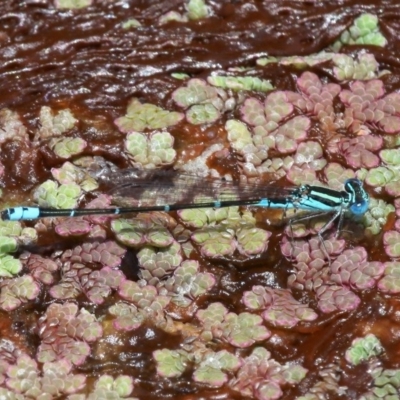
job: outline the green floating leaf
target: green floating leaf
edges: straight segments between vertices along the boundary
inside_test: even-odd
[[[58,185],[55,181],[47,180],[36,189],[34,193],[34,198],[40,206],[47,207],[62,209],[74,208],[77,206],[77,202],[81,194],[81,189],[78,185],[74,183]]]
[[[86,7],[92,4],[93,0],[55,0],[55,7],[59,9],[65,8],[66,9],[77,9]]]
[[[241,364],[239,358],[225,350],[217,352],[211,352],[205,355],[204,359],[201,361],[200,365],[195,371],[193,375],[194,380],[214,387],[221,387],[228,379],[226,372],[232,372],[237,370]]]
[[[79,185],[85,192],[89,192],[96,189],[100,186],[95,179],[82,169],[67,161],[59,168],[52,168],[51,172],[53,177],[61,184],[69,184],[74,183]]]
[[[17,240],[15,238],[7,236],[0,236],[0,254],[2,254],[14,252],[17,250],[18,246]]]
[[[22,230],[22,227],[20,222],[14,221],[1,221],[0,219],[0,236],[12,236],[17,237],[21,234]]]
[[[386,254],[390,256],[391,257],[396,258],[400,257],[400,233],[396,231],[386,231],[383,238],[383,243],[384,245]]]
[[[236,120],[228,120],[225,125],[225,129],[227,130],[228,134],[228,139],[231,144],[232,148],[238,152],[243,152],[247,148],[253,145],[253,140],[250,132],[245,124],[240,121]]]
[[[167,229],[163,225],[154,223],[150,220],[146,222],[143,218],[129,219],[124,219],[120,218],[112,221],[111,226],[118,240],[128,246],[136,247],[142,245],[149,245],[157,247],[165,247],[170,245],[174,241],[173,237]]]
[[[180,73],[176,72],[178,73],[171,73],[171,76],[176,79],[179,80],[185,80],[189,78],[191,76],[185,73]]]
[[[234,231],[227,229],[210,227],[212,228],[200,230],[196,232],[192,235],[192,240],[201,246],[201,253],[206,256],[212,258],[216,258],[226,256],[231,256],[234,252],[236,248],[236,244],[234,236]]]
[[[3,277],[10,278],[18,274],[22,269],[22,265],[20,261],[9,255],[6,255],[0,254],[0,277]]]
[[[95,388],[95,394],[97,391],[99,395],[102,394],[103,396],[106,395],[104,398],[110,398],[117,399],[116,394],[121,398],[127,397],[132,393],[133,389],[133,379],[126,375],[121,375],[114,379],[111,375],[103,375],[96,381]]]
[[[221,113],[211,104],[201,104],[199,105],[194,105],[190,107],[186,114],[187,120],[191,123],[195,125],[205,124],[208,123],[212,123],[219,119]]]
[[[359,53],[357,59],[353,59],[351,56],[344,54],[338,54],[333,57],[332,60],[335,65],[333,70],[335,75],[338,80],[349,80],[353,79],[362,80],[366,80],[376,78],[378,75],[378,69],[379,65],[375,58],[372,54],[365,54]]]
[[[50,142],[50,146],[53,150],[55,154],[61,158],[68,159],[79,154],[83,152],[87,145],[86,141],[80,138],[63,138],[61,139],[54,139]]]
[[[369,208],[363,218],[363,223],[367,230],[374,235],[378,234],[382,229],[382,227],[386,224],[389,214],[395,211],[395,207],[391,204],[386,203],[382,200],[371,198]]]
[[[205,18],[209,17],[209,8],[204,0],[189,0],[188,4],[186,6],[187,12],[189,19],[194,20]]]
[[[267,80],[249,76],[247,77],[216,76],[211,76],[207,78],[208,83],[214,86],[220,87],[225,89],[229,89],[237,91],[244,90],[258,91],[263,92],[267,92],[273,90],[274,88],[271,83]]]
[[[162,129],[176,124],[184,118],[184,114],[176,112],[172,112],[168,111],[149,103],[141,103],[138,99],[134,98],[128,103],[127,114],[123,117],[118,118],[113,122],[117,125],[121,132],[127,133],[135,131],[143,131],[147,129]]]
[[[64,133],[72,129],[78,121],[74,117],[70,110],[68,109],[61,110],[55,115],[50,107],[43,106],[40,111],[39,121],[41,126],[38,133],[41,139],[45,139],[49,137],[61,136]]]
[[[381,343],[377,337],[373,334],[369,334],[364,337],[353,340],[351,347],[346,351],[346,358],[351,364],[356,365],[360,364],[360,363],[380,354],[383,350]]]
[[[122,28],[128,30],[126,29],[135,28],[142,26],[142,25],[137,19],[131,18],[121,24]]]
[[[145,134],[137,132],[133,132],[128,135],[125,144],[125,148],[129,153],[128,155],[135,163],[140,164],[146,168],[154,168],[160,166],[172,164],[175,160],[176,156],[176,152],[173,148],[174,140],[173,136],[168,132],[154,132],[148,136]]]
[[[400,293],[400,263],[396,261],[390,262],[385,263],[385,269],[383,278],[378,282],[378,287],[381,291],[394,294]]]
[[[373,45],[377,46],[382,47],[386,46],[387,42],[386,38],[380,33],[378,23],[378,18],[376,15],[365,13],[355,19],[353,25],[349,29],[342,33],[340,40],[333,45],[334,50],[337,51],[341,48],[342,44],[360,44]]]
[[[238,248],[241,253],[247,255],[252,255],[259,254],[267,250],[268,244],[268,240],[272,233],[259,228],[252,227],[254,228],[244,228],[240,229],[237,233],[238,244],[239,244]]]
[[[184,351],[177,351],[166,349],[158,350],[153,352],[153,356],[157,363],[157,371],[158,375],[169,378],[180,377],[186,369],[186,365],[189,357]]]

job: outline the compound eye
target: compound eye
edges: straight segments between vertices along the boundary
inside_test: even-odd
[[[366,213],[369,207],[369,202],[365,200],[352,204],[350,207],[351,212],[355,215],[362,215]]]

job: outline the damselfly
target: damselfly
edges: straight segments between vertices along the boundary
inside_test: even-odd
[[[362,216],[369,208],[369,197],[362,184],[358,179],[348,179],[344,184],[344,190],[340,191],[318,186],[304,184],[297,187],[281,187],[274,185],[252,184],[222,179],[206,179],[186,174],[178,174],[171,171],[146,171],[130,169],[111,174],[102,179],[108,184],[114,186],[112,194],[116,204],[124,204],[120,207],[110,208],[89,208],[61,209],[21,206],[9,208],[1,212],[1,219],[13,221],[28,220],[47,217],[73,217],[106,214],[123,214],[140,212],[161,211],[169,212],[175,210],[212,207],[216,208],[234,206],[250,206],[272,208],[303,210],[312,211],[312,216],[308,215],[295,219],[298,221],[325,214],[333,214],[330,219],[320,232],[322,234],[333,221],[339,218],[339,228],[341,227],[345,213],[356,216]]]

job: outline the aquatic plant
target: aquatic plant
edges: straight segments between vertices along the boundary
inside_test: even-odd
[[[169,230],[168,221],[161,218],[157,218],[157,214],[153,213],[141,213],[136,218],[128,219],[123,219],[121,218],[111,221],[111,227],[118,241],[128,246],[134,247],[145,246],[166,247],[172,244],[174,240],[174,238]]]
[[[222,340],[230,344],[235,347],[244,348],[251,346],[255,343],[269,338],[271,334],[266,327],[262,325],[262,318],[256,315],[246,312],[238,314],[231,312],[230,314],[222,303],[211,303],[206,309],[197,311],[196,316],[201,323],[203,330],[202,337],[209,340],[216,339]]]
[[[141,278],[151,285],[155,285],[166,276],[171,274],[182,262],[182,255],[181,246],[175,240],[172,244],[164,248],[157,248],[149,246],[143,247],[137,254],[139,265],[141,268],[140,274]]]
[[[35,140],[41,140],[53,137],[57,137],[62,135],[62,134],[71,130],[78,122],[73,115],[70,109],[61,110],[55,115],[50,107],[42,106],[40,110],[39,119],[40,126],[39,130],[35,134]],[[86,1],[84,0],[71,0],[74,1]],[[64,0],[67,1],[72,1],[70,0]]]
[[[245,291],[242,298],[242,302],[251,310],[263,310],[262,317],[268,322],[275,326],[290,328],[296,325],[301,321],[310,321],[315,320],[318,316],[314,311],[305,304],[298,302],[292,295],[290,290],[284,289],[275,289],[258,285],[257,286],[253,286],[251,291]]]
[[[335,65],[333,69],[336,78],[341,81],[348,80],[366,80],[376,78],[379,66],[373,54],[359,52],[353,57],[349,55],[345,54],[335,54],[332,58],[332,60]]]
[[[337,144],[337,150],[334,151],[342,155],[346,160],[347,164],[354,169],[361,168],[373,168],[378,166],[380,161],[378,156],[373,153],[382,148],[383,142],[381,137],[370,135],[365,135],[352,138],[343,137]],[[331,145],[329,150],[333,151],[333,147]]]
[[[41,342],[37,354],[37,360],[42,363],[58,361],[64,359],[68,360],[75,365],[82,365],[90,353],[90,348],[89,344],[93,343],[102,336],[102,331],[101,324],[96,321],[96,317],[83,308],[79,309],[76,304],[67,302],[63,304],[52,303],[47,309],[45,313],[39,318],[38,325],[38,332]]]
[[[112,269],[108,267],[104,267],[99,270],[94,270],[79,263],[65,263],[61,270],[62,272],[62,277],[58,284],[51,287],[49,293],[53,298],[66,300],[76,298],[83,293],[93,304],[102,304],[107,297],[111,294],[112,290],[117,290],[121,282],[126,279],[124,275],[121,271]]]
[[[113,326],[116,330],[123,331],[130,331],[134,330],[138,328],[143,324],[146,319],[145,314],[140,312],[140,311],[135,305],[122,302],[116,302],[112,306],[108,308],[108,313],[114,317],[113,322]]]
[[[371,233],[375,235],[379,233],[385,225],[391,213],[395,212],[395,207],[391,204],[387,203],[380,199],[371,198],[369,208],[363,217],[362,221],[365,227],[366,227],[366,231]]]
[[[316,294],[318,298],[318,307],[322,312],[327,313],[338,311],[351,311],[357,308],[361,302],[361,299],[353,292],[348,288],[343,286],[333,285],[320,285],[316,290]]]
[[[108,310],[110,314],[116,317],[113,324],[116,329],[129,331],[138,328],[145,321],[151,321],[156,326],[163,327],[166,323],[164,314],[164,310],[170,302],[171,298],[163,294],[165,292],[150,285],[139,284],[132,281],[126,280],[120,283],[118,294],[128,303],[117,303]]]
[[[234,377],[230,380],[228,384],[234,391],[238,392],[243,396],[260,400],[269,400],[278,399],[283,395],[282,386],[293,385],[302,381],[306,375],[308,371],[300,365],[292,364],[281,365],[271,357],[271,353],[262,347],[256,347],[249,356],[243,358],[240,366]]]
[[[73,183],[79,185],[85,192],[89,192],[96,189],[100,186],[95,179],[83,169],[67,161],[68,162],[64,162],[60,168],[52,168],[51,171],[53,178],[57,180],[61,184],[67,185]]]
[[[345,107],[344,119],[345,126],[355,133],[359,132],[366,125],[372,127],[376,127],[389,134],[399,133],[400,129],[400,116],[398,115],[400,111],[400,94],[393,92],[385,96],[385,91],[383,81],[375,79],[364,82],[362,81],[354,81],[349,84],[350,90],[345,89],[340,92],[339,96]]]
[[[207,18],[210,14],[210,8],[205,4],[207,3],[203,0],[189,0],[185,6],[187,13],[188,18],[192,20],[196,20],[204,18]]]
[[[381,262],[367,262],[368,255],[366,250],[362,247],[357,247],[346,250],[335,259],[330,267],[331,274],[329,279],[340,285],[348,286],[355,289],[369,289],[375,286],[376,282],[380,279],[385,269],[385,264]]]
[[[240,367],[241,363],[240,359],[226,350],[222,350],[217,352],[208,352],[204,354],[193,374],[194,381],[214,387],[220,387],[228,381],[228,374],[236,371]]]
[[[348,392],[348,387],[344,386],[340,386],[340,383],[342,375],[342,368],[335,364],[329,364],[324,368],[320,368],[317,375],[318,379],[316,383],[303,395],[299,396],[297,400],[318,400],[328,395],[339,396],[345,396]]]
[[[215,75],[207,77],[207,81],[210,85],[223,88],[224,89],[230,89],[235,91],[244,90],[258,91],[263,92],[267,92],[273,90],[274,88],[270,82],[270,81],[256,77],[248,76],[232,76]]]
[[[37,254],[24,253],[20,256],[20,260],[22,260],[25,267],[29,270],[31,275],[35,280],[47,285],[51,285],[54,281],[54,273],[59,270],[59,265],[54,261],[52,259],[43,257]]]
[[[23,304],[31,300],[34,300],[38,295],[40,291],[40,287],[36,281],[29,275],[23,275],[23,276],[11,279],[4,279],[0,284],[1,293],[0,294],[0,308],[6,311],[10,311],[14,310]]]
[[[275,57],[273,56],[263,57],[256,60],[256,64],[260,66],[265,66],[272,63],[276,63],[280,65],[292,65],[299,69],[304,69],[310,66],[319,65],[317,64],[325,63],[333,58],[336,53],[328,52],[323,50],[318,53],[305,56],[293,56]]]
[[[360,398],[360,400],[369,400],[382,399],[395,400],[398,395],[400,387],[400,369],[384,369],[380,366],[374,366],[368,370],[369,373],[373,379],[373,387],[367,392],[363,394]]]
[[[67,218],[58,223],[55,227],[55,231],[59,236],[66,237],[76,237],[83,236],[91,232],[92,226],[89,221],[82,218]]]
[[[391,262],[385,262],[384,267],[383,277],[379,281],[377,287],[382,291],[388,293],[400,293],[400,263],[397,261],[393,261]]]
[[[133,28],[137,28],[143,25],[138,20],[134,18],[130,18],[123,22],[121,25],[122,28],[127,30]]]
[[[183,22],[187,22],[188,20],[188,18],[186,14],[183,14],[183,15],[176,11],[170,11],[165,14],[163,14],[159,19],[159,23],[162,24],[160,25],[165,24],[171,21]]]
[[[293,106],[290,102],[285,92],[279,91],[269,94],[263,103],[255,98],[247,98],[240,109],[242,114],[242,119],[253,127],[253,143],[257,147],[263,146],[267,152],[271,148],[277,149],[282,154],[290,153],[295,151],[299,142],[305,139],[310,125],[310,120],[305,116],[296,116],[288,120],[286,119],[293,113]]]
[[[2,108],[0,111],[0,143],[3,143],[7,140],[14,140],[29,141],[29,137],[27,129],[22,122],[20,117],[18,113],[7,108]]]
[[[375,335],[371,334],[368,334],[364,337],[357,338],[353,340],[351,345],[346,352],[345,356],[347,361],[353,365],[357,365],[364,361],[366,361],[375,356],[379,355],[383,350],[381,343]]]
[[[329,282],[329,278],[330,272],[327,266],[327,256],[334,257],[343,252],[345,244],[345,240],[329,239],[324,241],[324,248],[318,238],[314,237],[308,240],[296,240],[292,242],[288,239],[284,239],[281,244],[281,251],[284,256],[295,260],[294,265],[294,273],[288,276],[288,286],[299,289],[315,290],[325,283]]]
[[[128,153],[128,156],[134,165],[138,165],[148,169],[153,169],[157,167],[169,165],[175,161],[176,157],[176,152],[173,148],[174,140],[173,136],[169,132],[164,131],[160,132],[153,132],[148,135],[138,132],[132,132],[126,136],[125,147]]]
[[[386,254],[390,257],[396,258],[400,256],[400,233],[397,231],[392,230],[385,232],[383,238],[383,243]]]
[[[399,149],[384,149],[379,152],[379,154],[381,161],[379,166],[370,170],[365,172],[365,181],[371,186],[377,188],[384,187],[385,191],[391,196],[396,197],[400,195],[400,179],[399,174],[400,164]]]
[[[126,249],[120,246],[114,241],[106,241],[101,243],[98,242],[86,243],[74,247],[63,252],[61,256],[61,261],[66,262],[66,261],[85,264],[99,264],[103,266],[107,266],[112,268],[121,265],[121,259],[126,252]]]
[[[172,94],[172,98],[178,106],[186,109],[186,117],[189,122],[196,125],[215,122],[220,116],[220,114],[224,109],[227,96],[223,89],[218,89],[207,84],[204,80],[198,79],[191,79],[186,82],[186,86],[176,89]]]
[[[48,180],[35,189],[34,194],[34,198],[40,206],[44,207],[57,208],[76,208],[78,200],[81,194],[81,189],[76,183],[64,184],[59,185],[54,181]]]
[[[327,180],[328,187],[338,190],[342,190],[343,184],[346,180],[351,179],[356,177],[355,172],[351,169],[345,167],[338,163],[328,163],[323,172]]]
[[[365,13],[355,19],[349,29],[344,31],[341,35],[339,40],[333,44],[333,50],[338,51],[345,44],[360,44],[373,45],[382,47],[386,46],[387,42],[386,38],[382,35],[379,29],[378,22],[378,18],[376,15]]]
[[[53,5],[57,8],[62,9],[77,9],[86,7],[92,4],[94,0],[55,0]]]
[[[201,347],[200,351],[188,352],[184,350],[175,350],[163,349],[154,351],[153,356],[157,364],[157,374],[163,377],[173,378],[181,376],[187,369],[189,364],[194,364],[193,380],[212,387],[220,387],[229,380],[228,374],[231,374],[237,370],[241,364],[240,358],[225,350],[215,352]]]
[[[181,376],[186,369],[187,368],[187,364],[190,359],[190,355],[186,351],[182,350],[171,350],[164,348],[164,349],[153,351],[153,357],[157,364],[157,374],[163,377],[172,378]]]
[[[104,374],[99,377],[95,382],[94,387],[87,395],[81,394],[76,394],[68,396],[68,400],[104,400],[108,399],[119,400],[139,400],[135,397],[129,397],[133,390],[134,386],[132,377],[125,375],[120,375],[115,378],[110,375]]]
[[[82,374],[72,374],[72,365],[69,361],[65,359],[55,362],[45,362],[41,369],[36,361],[32,359],[26,354],[21,354],[13,364],[9,364],[6,370],[6,378],[5,382],[8,388],[14,391],[14,393],[23,395],[25,399],[38,399],[49,400],[58,398],[61,396],[75,393],[85,387],[86,377]]]
[[[216,281],[214,274],[207,272],[199,272],[200,267],[198,262],[194,260],[185,260],[174,272],[172,276],[166,280],[161,281],[157,286],[159,288],[166,288],[170,297],[171,295],[171,301],[175,304],[181,307],[187,307],[197,298],[208,292],[215,285]]]
[[[3,254],[0,254],[0,277],[3,278],[10,278],[16,275],[21,271],[22,267],[22,265],[20,261],[12,256]]]
[[[317,172],[321,170],[326,166],[327,162],[323,155],[323,150],[321,146],[318,142],[310,141],[299,143],[295,154],[286,158],[283,169],[288,169],[286,176],[290,182],[297,185],[306,184],[322,186],[317,177]]]
[[[82,153],[87,146],[87,142],[80,138],[54,138],[49,141],[49,146],[54,152],[58,157],[65,159],[69,159],[72,157]]]
[[[129,103],[127,108],[127,112],[125,116],[116,119],[114,122],[121,132],[125,133],[136,132],[134,131],[141,132],[147,130],[163,129],[176,124],[184,118],[184,114],[176,112],[171,112],[149,103],[141,103],[137,98],[132,98]]]

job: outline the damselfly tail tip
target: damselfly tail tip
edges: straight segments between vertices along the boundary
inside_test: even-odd
[[[0,217],[2,221],[9,221],[10,219],[10,214],[8,209],[4,210],[0,212]]]

